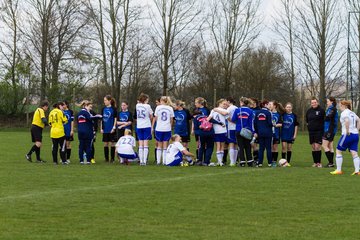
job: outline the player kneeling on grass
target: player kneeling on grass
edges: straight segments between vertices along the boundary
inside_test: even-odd
[[[131,130],[129,129],[125,129],[124,134],[118,141],[115,146],[119,157],[120,157],[120,163],[126,164],[127,165],[130,161],[134,161],[138,159],[138,154],[133,150],[136,146],[136,142],[135,138],[131,135]]]
[[[354,166],[356,171],[351,175],[359,175],[360,160],[357,153],[358,149],[359,138],[360,120],[358,116],[353,112],[351,110],[351,105],[350,101],[344,100],[340,102],[340,110],[342,111],[340,119],[341,124],[342,128],[342,135],[338,143],[336,151],[336,165],[337,169],[330,174],[337,175],[343,174],[341,167],[343,161],[342,152],[349,149],[353,158]]]
[[[176,134],[171,137],[171,139],[172,143],[167,147],[167,152],[165,164],[167,166],[177,166],[181,164],[183,160],[183,155],[188,156],[194,157],[194,155],[188,151],[187,150],[182,144],[180,135]],[[189,158],[185,164],[188,165],[186,164],[192,165],[193,161]]]

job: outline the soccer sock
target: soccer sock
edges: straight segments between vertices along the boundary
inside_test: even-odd
[[[254,150],[253,153],[253,159],[256,161],[258,161],[258,156],[259,150]]]
[[[109,161],[109,147],[104,147],[104,152],[105,160],[108,161]]]
[[[144,156],[143,160],[145,164],[147,163],[149,150],[148,146],[144,146],[144,154],[143,152]]]
[[[321,163],[321,159],[322,151],[320,150],[321,151],[316,151],[316,155],[317,163]]]
[[[162,149],[162,164],[165,165],[166,163],[166,154],[167,156],[166,151],[168,149]]]
[[[325,153],[325,154],[328,160],[329,164],[333,164],[333,160],[334,154],[333,152],[328,151],[326,152]]]
[[[156,162],[158,158],[157,156],[158,152],[157,154],[157,147],[155,147],[154,149],[154,153],[155,157],[154,155]]]
[[[336,163],[337,171],[341,171],[342,167],[343,159],[342,155],[337,155],[336,158]]]
[[[354,164],[355,172],[359,172],[360,164],[360,160],[358,156],[354,158],[353,159]]]
[[[36,146],[35,155],[36,153],[36,158],[39,162],[41,160],[40,157],[40,148]]]
[[[66,159],[69,160],[71,155],[71,148],[67,148],[69,149],[66,149]]]
[[[227,161],[227,158],[229,151],[230,150],[226,149],[223,151],[223,157],[222,161],[225,165]]]
[[[317,163],[316,154],[316,152],[314,151],[312,151],[313,162],[316,163]]]
[[[216,152],[216,153],[218,164],[221,164],[222,162],[222,155],[220,151]]]
[[[111,148],[111,161],[114,161],[115,157],[115,148],[113,145]]]
[[[282,159],[286,159],[286,152],[282,152],[281,157],[282,155]]]
[[[229,152],[230,164],[233,165],[234,165],[236,161],[235,154],[235,149],[231,148],[230,147]]]
[[[143,163],[144,161],[144,149],[141,145],[141,147],[139,147],[139,157],[140,163]]]
[[[187,160],[189,163],[193,161],[192,160],[191,156],[185,156]],[[188,147],[187,150],[188,151],[190,151]]]
[[[287,155],[286,159],[288,163],[290,163],[292,155],[292,151],[287,151]]]
[[[162,149],[158,148],[156,148],[156,158],[157,164],[160,164],[161,163]]]
[[[278,156],[278,152],[272,152],[272,160],[273,162],[277,162]]]
[[[197,148],[196,150],[196,160],[200,159],[199,158],[199,152]]]
[[[36,152],[37,146],[34,144],[30,150],[27,155],[31,156],[33,152]]]

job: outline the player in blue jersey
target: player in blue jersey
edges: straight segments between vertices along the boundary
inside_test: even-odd
[[[128,129],[132,131],[132,126],[133,118],[132,114],[128,109],[128,105],[129,105],[127,101],[123,101],[121,104],[121,111],[118,112],[117,125],[117,137],[118,139],[124,135],[125,130]]]
[[[292,112],[293,107],[291,103],[289,101],[285,106],[285,112],[282,116],[282,122],[283,120],[281,131],[282,153],[282,158],[288,160],[286,161],[290,164],[292,153],[292,146],[297,136],[298,128],[299,124],[297,119],[297,115]]]
[[[70,162],[71,152],[71,142],[75,139],[73,138],[74,132],[74,115],[72,110],[70,109],[68,101],[64,101],[63,110],[64,113],[68,121],[64,126],[66,142],[66,158],[68,163]]]
[[[236,131],[237,141],[239,149],[240,167],[244,167],[247,161],[248,166],[252,168],[254,161],[251,154],[251,139],[248,139],[240,135],[241,129],[245,128],[249,130],[254,134],[254,112],[249,107],[250,99],[243,97],[240,100],[240,107],[235,110],[231,121],[236,124]]]
[[[273,125],[273,130],[272,149],[272,164],[276,164],[278,157],[278,146],[280,143],[280,132],[282,125],[282,118],[281,116],[285,111],[282,105],[276,101],[274,100],[269,102],[269,108],[272,114]]]
[[[325,152],[326,158],[327,156],[328,162],[327,167],[334,167],[334,152],[333,141],[337,130],[338,116],[338,112],[336,108],[337,102],[336,104],[336,99],[333,97],[329,97],[327,100],[327,107],[324,125],[324,133],[322,146]]]
[[[104,105],[105,105],[102,109],[101,114],[103,117],[101,123],[100,121],[100,125],[101,133],[103,134],[104,150],[105,161],[109,163],[109,147],[111,147],[111,151],[110,152],[111,156],[110,163],[114,162],[115,158],[115,145],[117,141],[116,136],[117,111],[116,106],[116,100],[109,95],[104,96]]]
[[[259,139],[255,139],[255,141],[252,141],[251,145],[253,160],[254,158],[254,163],[257,164],[258,160],[259,147],[258,140]],[[249,106],[252,111],[253,109],[254,115],[261,109],[260,107],[260,103],[258,99],[254,98],[249,98]]]

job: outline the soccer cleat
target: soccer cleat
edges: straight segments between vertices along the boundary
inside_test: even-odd
[[[317,163],[313,163],[315,164],[312,164],[312,167],[317,167]]]
[[[32,162],[31,155],[26,154],[25,157],[27,161]]]
[[[261,164],[257,164],[256,167],[258,168],[264,166]]]
[[[360,175],[360,173],[359,172],[355,172],[351,174],[351,176]]]
[[[221,162],[219,163],[216,164],[216,165],[221,167],[225,165]]]
[[[233,164],[228,165],[231,167],[235,167],[237,165]]]
[[[47,162],[41,159],[40,159],[35,162],[40,163],[45,163]]]
[[[336,170],[329,173],[332,175],[342,175],[343,173],[343,171],[340,171]]]
[[[84,162],[82,161],[79,162],[81,163],[79,164],[84,165]]]
[[[66,161],[64,161],[63,160],[62,165],[68,165],[70,164]]]
[[[96,162],[94,158],[92,158],[90,162],[93,164],[97,163]]]
[[[336,166],[332,163],[329,163],[325,166],[328,168],[332,168]]]
[[[272,167],[272,164],[268,164],[268,167]]]
[[[290,163],[287,163],[286,167],[287,165],[287,167],[291,167]]]
[[[68,158],[66,161],[69,165],[70,161]]]

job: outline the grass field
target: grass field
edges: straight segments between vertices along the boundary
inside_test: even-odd
[[[45,164],[28,163],[24,157],[31,145],[29,131],[0,131],[0,239],[186,239],[358,239],[360,219],[358,215],[360,177],[349,176],[353,170],[352,161],[349,154],[345,154],[344,165],[345,176],[331,176],[328,169],[311,168],[311,154],[306,135],[300,135],[295,145],[291,168],[267,168],[193,167],[127,166],[103,164],[101,143],[97,142],[96,164],[89,166],[79,165],[76,157],[77,143],[74,143],[72,162],[69,166],[54,166],[51,162],[49,134],[45,132],[42,157],[49,162]],[[153,151],[149,160],[153,161]],[[323,162],[327,163],[323,154]]]

